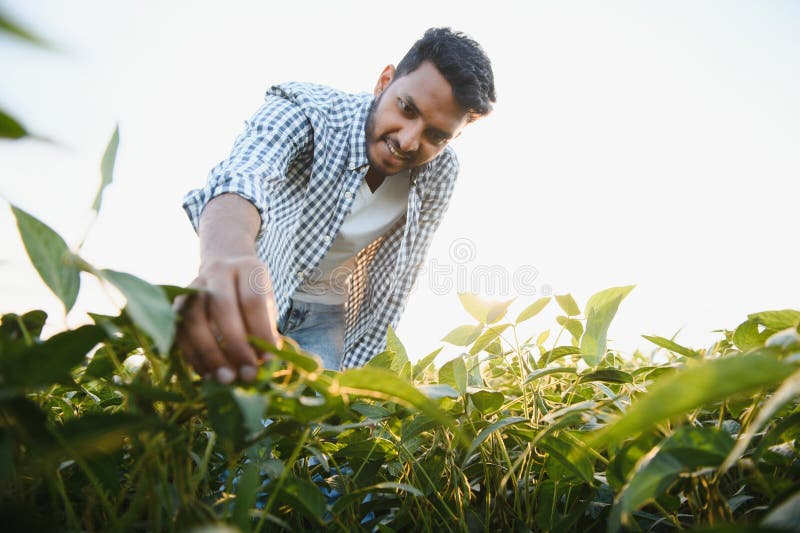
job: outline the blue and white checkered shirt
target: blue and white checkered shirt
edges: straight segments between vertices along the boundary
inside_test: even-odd
[[[257,209],[261,217],[261,227],[257,240],[257,252],[269,268],[280,321],[288,310],[290,298],[306,276],[311,274],[325,255],[337,234],[369,167],[366,148],[365,123],[373,98],[370,94],[351,95],[326,87],[302,83],[288,83],[270,88],[262,105],[237,139],[230,155],[211,170],[206,187],[188,192],[183,205],[196,231],[202,210],[211,199],[225,193],[234,193],[248,199]],[[453,149],[448,147],[428,164],[412,170],[406,215],[389,230],[359,253],[351,279],[346,309],[343,368],[362,366],[375,355],[385,350],[387,326],[396,327],[433,236],[448,206],[458,172],[458,163]]]

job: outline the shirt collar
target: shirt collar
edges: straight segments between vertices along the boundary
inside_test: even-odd
[[[365,127],[368,114],[375,97],[366,98],[356,110],[356,115],[351,128],[349,143],[349,155],[347,168],[350,170],[359,170],[366,167],[369,163],[367,155],[366,136]]]

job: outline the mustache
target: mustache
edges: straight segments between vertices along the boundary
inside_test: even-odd
[[[413,160],[414,152],[405,152],[401,150],[398,143],[389,137],[388,136],[383,139],[391,148],[393,150],[403,159],[408,160]]]

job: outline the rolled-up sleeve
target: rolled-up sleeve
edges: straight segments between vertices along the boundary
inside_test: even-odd
[[[270,183],[285,179],[289,165],[294,158],[313,143],[312,128],[305,114],[296,104],[279,96],[268,95],[264,103],[245,126],[245,130],[236,140],[230,155],[213,168],[204,187],[190,191],[184,196],[183,207],[196,231],[198,230],[200,218],[203,210],[210,200],[223,194],[230,193],[236,194],[250,201],[257,209],[261,219],[259,235],[263,233],[268,222],[269,199],[267,192]]]

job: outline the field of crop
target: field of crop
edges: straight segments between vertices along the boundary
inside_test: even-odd
[[[23,210],[11,207],[28,254],[43,280],[70,310],[80,290],[81,275],[94,276],[123,293],[128,303],[118,316],[92,315],[94,323],[40,339],[46,313],[5,314],[0,325],[0,516],[5,530],[144,531],[300,531],[324,529],[351,531],[659,531],[686,528],[738,531],[747,527],[795,531],[800,520],[800,472],[798,458],[800,371],[800,310],[756,312],[734,328],[720,331],[719,340],[709,349],[692,349],[665,338],[648,336],[654,352],[624,355],[608,349],[606,335],[617,308],[633,287],[615,287],[594,294],[582,308],[568,294],[537,300],[515,317],[507,316],[509,302],[488,302],[468,293],[459,295],[471,322],[448,333],[442,341],[463,347],[463,355],[434,367],[439,349],[413,363],[391,329],[387,348],[365,367],[342,372],[322,371],[319,359],[287,345],[281,351],[252,338],[254,344],[279,356],[261,369],[256,384],[218,385],[195,376],[172,346],[176,320],[169,301],[188,289],[152,285],[130,274],[92,267],[50,227]],[[522,336],[548,304],[563,310],[553,327],[532,336]],[[103,158],[103,181],[94,208],[99,209],[103,188],[110,182],[117,137],[115,133]]]
[[[73,246],[32,214],[11,205],[30,262],[69,313],[89,276],[126,298],[118,316],[91,314],[92,323],[42,338],[47,315],[41,310],[0,316],[0,527],[4,531],[455,531],[459,532],[536,531],[800,531],[800,310],[757,311],[719,331],[717,342],[706,348],[682,346],[672,338],[645,335],[650,351],[623,354],[608,346],[609,326],[632,286],[607,288],[580,305],[568,294],[539,299],[512,317],[507,302],[490,302],[471,294],[459,294],[467,323],[447,333],[441,341],[461,348],[462,355],[440,362],[440,349],[418,359],[390,329],[387,348],[364,367],[340,372],[322,370],[320,360],[287,342],[282,350],[251,338],[253,344],[278,356],[260,369],[256,383],[225,386],[195,376],[173,344],[176,320],[171,301],[191,289],[153,285],[129,273],[98,268],[81,257],[81,245]],[[92,209],[99,212],[105,187],[111,182],[119,137],[115,131],[101,161],[101,184]],[[24,126],[0,108],[0,138],[15,139],[29,135]],[[9,24],[0,14],[0,31],[36,42],[32,35]],[[547,306],[561,310],[555,324],[544,324],[540,314]]]

